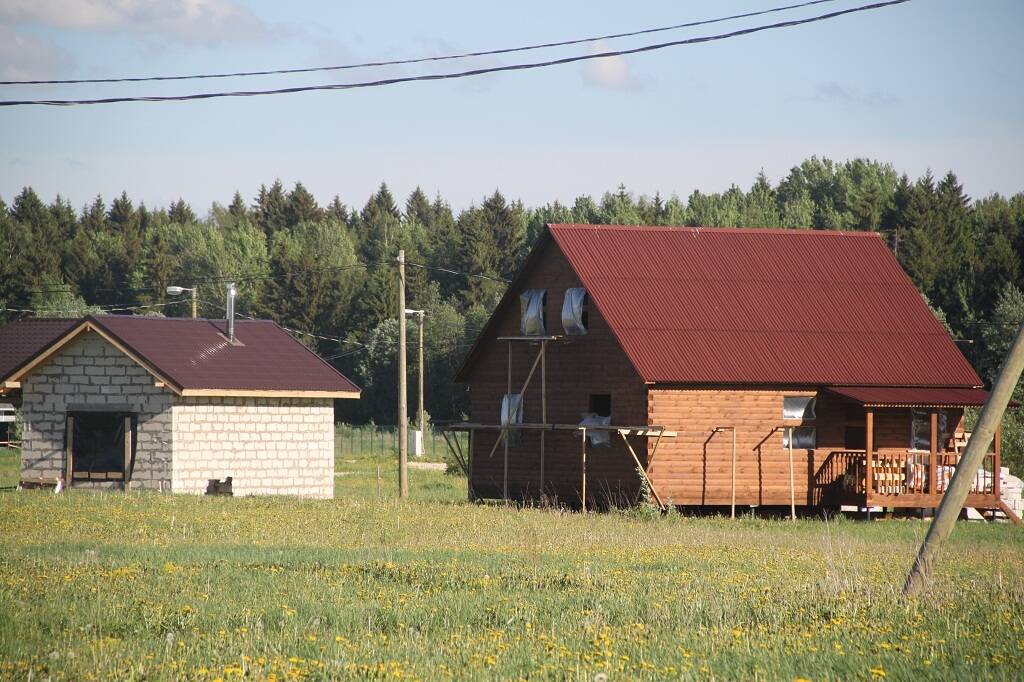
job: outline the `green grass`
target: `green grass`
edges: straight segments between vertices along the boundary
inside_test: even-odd
[[[1024,533],[1013,527],[960,524],[938,568],[933,590],[921,601],[903,601],[898,589],[926,527],[922,522],[778,521],[578,514],[465,503],[465,479],[413,469],[411,500],[396,501],[393,464],[385,466],[378,499],[375,457],[348,454],[338,460],[337,499],[330,501],[258,498],[208,498],[141,493],[0,493],[0,678],[32,679],[262,679],[360,677],[507,679],[658,679],[1018,679],[1024,662]],[[4,460],[0,472],[17,468]]]

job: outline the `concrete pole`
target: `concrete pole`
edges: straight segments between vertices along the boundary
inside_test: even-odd
[[[408,447],[407,380],[406,334],[405,257],[404,250],[400,250],[398,256],[398,317],[399,321],[398,380],[398,416],[399,460],[399,498],[406,498],[408,494]]]
[[[193,284],[191,291],[191,307],[192,319],[197,319],[197,294],[198,286]]]
[[[1024,324],[1022,324],[1001,369],[991,393],[981,412],[978,423],[958,464],[904,586],[903,592],[905,596],[917,596],[927,585],[931,570],[938,558],[942,546],[951,533],[968,494],[978,469],[999,426],[1002,417],[1024,368]]]
[[[418,315],[419,319],[419,333],[418,366],[419,371],[418,382],[418,417],[419,429],[421,441],[425,451],[425,417],[424,394],[424,329],[425,311],[421,310]]]

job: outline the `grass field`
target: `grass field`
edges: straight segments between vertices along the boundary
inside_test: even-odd
[[[587,515],[465,504],[465,480],[434,471],[413,470],[411,500],[396,502],[392,463],[387,462],[379,498],[376,469],[381,459],[349,453],[338,461],[337,500],[326,501],[256,498],[205,498],[156,494],[0,492],[0,679],[294,679],[298,678],[541,679],[809,679],[1020,679],[1024,663],[1024,532],[1007,526],[960,525],[939,569],[932,594],[921,601],[904,602],[897,591],[926,527],[921,522],[789,521],[698,519],[623,514]],[[12,484],[17,462],[0,454],[1,485]]]

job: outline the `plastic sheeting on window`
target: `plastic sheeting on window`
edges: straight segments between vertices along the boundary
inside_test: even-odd
[[[511,424],[523,424],[523,418],[522,399],[521,394],[505,394],[502,399],[500,419],[503,426]],[[507,432],[507,438],[510,446],[515,446],[521,444],[522,432],[518,429],[509,429]]]
[[[790,448],[790,434],[792,434],[792,447],[795,449],[812,449],[816,448],[816,429],[813,427],[797,427],[792,429],[788,428],[783,429],[783,448]]]
[[[528,336],[541,336],[546,335],[544,320],[544,304],[546,291],[542,289],[530,289],[525,291],[520,295],[521,307],[521,334]]]
[[[588,430],[586,436],[589,444],[594,447],[610,447],[610,432],[606,430]],[[610,425],[610,416],[601,416],[595,413],[583,413],[579,425],[587,427],[594,426],[606,426]]]
[[[584,309],[587,293],[585,288],[570,288],[566,290],[561,314],[562,326],[567,335],[583,335],[588,332],[584,320]]]
[[[795,420],[811,420],[815,419],[816,398],[805,396],[785,396],[783,407],[783,418]]]
[[[930,451],[931,445],[931,432],[930,411],[923,409],[912,409],[911,438],[910,450]],[[947,410],[938,410],[938,429],[937,438],[939,451],[943,451],[943,444],[950,436]]]

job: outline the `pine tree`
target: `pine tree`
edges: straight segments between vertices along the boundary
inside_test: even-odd
[[[288,197],[285,209],[285,222],[288,227],[292,228],[302,222],[315,222],[321,219],[322,212],[313,196],[304,186],[301,182],[297,182]]]
[[[228,208],[228,213],[237,219],[243,219],[247,217],[248,213],[248,209],[239,191],[236,190],[231,203]]]
[[[168,216],[171,222],[181,224],[188,224],[197,222],[197,218],[191,207],[180,197],[177,201],[172,203],[168,210]]]

